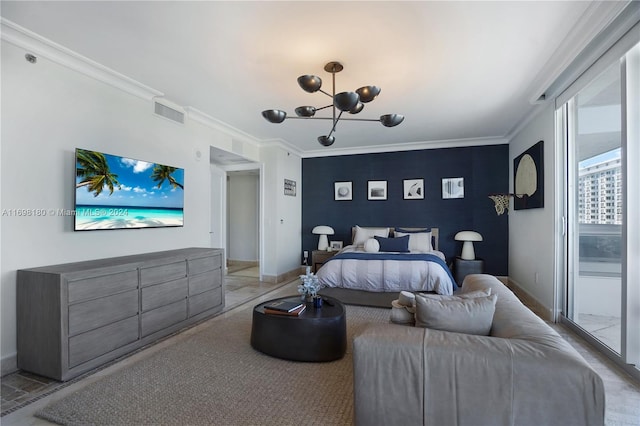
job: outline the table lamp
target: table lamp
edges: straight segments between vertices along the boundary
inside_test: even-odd
[[[454,239],[457,241],[463,241],[462,252],[460,257],[464,260],[475,260],[475,255],[473,243],[475,241],[483,241],[483,237],[478,232],[472,231],[460,231],[455,235]]]
[[[313,235],[314,234],[320,235],[318,243],[318,250],[326,251],[329,247],[327,235],[333,235],[335,231],[331,227],[323,225],[319,225],[314,227],[312,231]]]

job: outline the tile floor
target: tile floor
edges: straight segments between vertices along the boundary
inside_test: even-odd
[[[15,373],[2,378],[2,418],[0,422],[4,426],[47,425],[51,424],[32,415],[52,400],[59,399],[92,381],[98,380],[116,370],[144,358],[181,338],[197,332],[203,327],[208,326],[209,322],[233,314],[229,311],[250,309],[257,303],[267,299],[295,293],[296,282],[276,284],[261,283],[254,277],[242,276],[251,273],[231,270],[225,279],[226,289],[226,304],[224,313],[183,332],[137,352],[121,360],[116,361],[98,371],[91,372],[66,383],[62,383],[26,373]],[[607,406],[606,421],[607,426],[630,425],[640,426],[640,384],[622,371],[578,336],[561,324],[551,324],[568,342],[574,346],[602,377],[605,385]]]

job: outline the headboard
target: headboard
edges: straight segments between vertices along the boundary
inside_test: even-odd
[[[431,230],[432,238],[432,245],[435,250],[439,250],[439,228],[432,227],[431,228],[400,227],[400,228],[412,231],[425,231],[429,229]],[[355,237],[355,225],[352,229],[351,238],[352,243]],[[393,235],[395,228],[389,226],[389,236]],[[373,228],[387,228],[385,227],[370,227]],[[368,228],[367,226],[363,228]]]

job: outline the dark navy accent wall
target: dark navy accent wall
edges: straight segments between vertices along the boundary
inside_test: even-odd
[[[485,259],[485,272],[496,275],[508,275],[508,214],[496,215],[493,202],[487,196],[492,193],[507,193],[509,188],[509,154],[508,145],[492,145],[486,146],[468,147],[310,158],[302,159],[302,249],[311,251],[317,248],[318,237],[310,232],[317,225],[330,225],[337,233],[328,239],[342,241],[346,245],[350,243],[352,226],[436,227],[440,229],[440,250],[446,255],[448,264],[461,252],[462,243],[454,240],[454,235],[460,230],[474,230],[483,235],[484,242],[474,243],[476,257]],[[442,178],[453,178],[464,177],[464,199],[442,199]],[[424,200],[403,200],[403,179],[424,179]],[[387,200],[367,200],[367,184],[368,180],[387,180]],[[353,201],[334,201],[334,183],[338,181],[351,181],[353,185]]]

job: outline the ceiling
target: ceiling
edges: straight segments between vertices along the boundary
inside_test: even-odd
[[[358,1],[347,2],[313,1],[288,2],[148,1],[109,2],[83,1],[68,2],[44,1],[11,2],[2,0],[2,17],[163,93],[174,104],[194,108],[250,136],[256,142],[282,141],[305,155],[320,155],[327,150],[364,149],[414,145],[422,147],[449,141],[460,144],[476,140],[504,139],[532,112],[540,83],[559,71],[550,66],[571,30],[580,23],[591,2],[573,1],[442,2]],[[352,91],[367,84],[382,87],[380,95],[355,118],[376,118],[385,113],[401,113],[407,118],[396,128],[384,128],[380,123],[340,122],[335,131],[336,142],[330,149],[320,146],[316,138],[329,132],[332,122],[323,120],[287,120],[281,124],[272,124],[263,119],[260,111],[276,107],[294,115],[294,108],[302,105],[325,106],[331,100],[321,93],[309,94],[300,89],[295,79],[302,74],[316,74],[324,80],[323,90],[331,91],[331,75],[322,69],[327,61],[340,61],[345,69],[336,75],[336,91]]]

